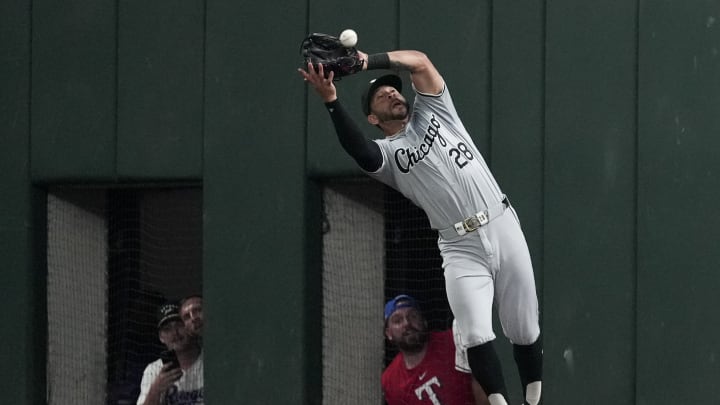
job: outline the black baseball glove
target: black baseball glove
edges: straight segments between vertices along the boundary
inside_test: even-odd
[[[353,74],[362,70],[363,63],[355,47],[345,48],[338,38],[330,35],[319,33],[313,33],[304,39],[301,45],[301,52],[305,60],[305,65],[310,62],[314,65],[323,64],[325,77],[329,75],[330,71],[334,72],[334,81],[339,81],[341,77]]]

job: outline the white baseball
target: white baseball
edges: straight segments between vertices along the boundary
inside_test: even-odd
[[[346,29],[340,33],[339,39],[343,46],[347,48],[353,47],[357,44],[358,38],[357,34],[354,30],[350,29]]]

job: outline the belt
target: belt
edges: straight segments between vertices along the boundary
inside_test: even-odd
[[[487,224],[495,218],[501,215],[505,209],[509,207],[509,202],[506,196],[503,196],[503,200],[499,203],[475,214],[447,228],[439,230],[438,231],[441,237],[446,240],[455,238],[475,231],[481,227]]]

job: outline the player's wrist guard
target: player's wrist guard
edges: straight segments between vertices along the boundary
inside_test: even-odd
[[[390,69],[390,61],[388,53],[377,53],[375,54],[368,55],[367,66],[367,70],[382,69]]]
[[[338,98],[335,98],[334,100],[327,102],[324,103],[325,107],[327,108],[330,113],[332,113],[336,107],[338,103]]]

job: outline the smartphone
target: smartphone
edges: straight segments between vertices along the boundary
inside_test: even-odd
[[[160,353],[160,357],[162,361],[163,365],[170,363],[174,364],[173,368],[179,367],[179,361],[178,361],[176,353],[172,350],[165,350]]]

